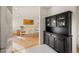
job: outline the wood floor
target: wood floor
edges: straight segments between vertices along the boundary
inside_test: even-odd
[[[39,33],[32,33],[34,34],[30,34],[21,36],[21,37],[25,38],[21,40],[22,39],[16,39],[16,36],[15,39],[14,41],[20,45],[21,45],[26,48],[32,47],[32,46],[40,44],[39,43]]]
[[[18,44],[24,48],[30,48],[39,44],[39,33],[32,33],[34,34],[29,34],[21,36],[23,39],[19,39],[19,37],[17,40],[17,36],[12,37],[14,38],[13,41],[17,44]],[[16,49],[15,46],[14,48],[13,46],[13,53]]]
[[[77,53],[79,53],[79,48],[77,48]]]

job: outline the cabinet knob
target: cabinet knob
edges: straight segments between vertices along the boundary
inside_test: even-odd
[[[55,38],[57,37],[55,36],[54,36]]]
[[[52,36],[54,36],[53,34]]]

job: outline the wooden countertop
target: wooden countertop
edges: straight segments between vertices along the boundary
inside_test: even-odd
[[[16,34],[15,36],[14,34],[13,39],[14,37],[13,41],[18,44],[25,48],[30,48],[31,47],[39,44],[39,33],[31,33],[33,34],[29,34],[18,36],[22,38],[17,38]]]

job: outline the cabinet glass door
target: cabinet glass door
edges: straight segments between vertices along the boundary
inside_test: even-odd
[[[51,17],[51,25],[52,27],[56,27],[56,18],[55,17]]]
[[[50,22],[50,18],[49,18],[47,19],[46,20],[46,25],[50,27],[51,26]]]
[[[65,15],[58,15],[57,20],[57,26],[62,27],[66,25],[65,19]]]

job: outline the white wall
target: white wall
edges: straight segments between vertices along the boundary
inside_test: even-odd
[[[0,35],[1,35],[0,38],[0,45],[1,43],[0,48],[4,48],[5,49],[1,50],[1,52],[5,52],[6,51],[5,48],[7,48],[7,43],[9,36],[10,38],[12,33],[10,32],[12,32],[11,28],[12,30],[12,22],[11,24],[12,20],[12,14],[8,8],[6,7],[8,6],[1,6],[0,9],[1,7],[0,12],[0,18],[1,16],[0,21],[0,32],[1,30]]]
[[[14,32],[18,29],[20,28],[18,27],[23,25],[23,19],[30,19],[34,20],[34,25],[37,25],[39,28],[39,7],[29,6],[14,6],[13,9],[13,30]],[[29,26],[24,25],[26,26],[27,29]]]
[[[49,7],[40,7],[40,44],[43,44],[43,40],[44,36],[43,37],[43,32],[45,29],[45,17],[49,16],[48,15],[48,13]]]
[[[79,6],[78,8],[77,6],[78,18],[78,25],[77,23],[78,27],[78,38],[77,43],[78,45],[77,45],[79,49]]]
[[[68,11],[72,11],[73,12],[72,15],[72,36],[73,34],[72,41],[72,48],[73,52],[76,52],[77,44],[77,7],[73,6],[54,6],[50,8],[47,12],[48,14],[47,15],[49,16],[57,14],[63,12]],[[44,24],[46,23],[43,23],[42,25],[42,22],[41,25],[46,26]],[[41,11],[45,14],[46,14],[45,11]],[[43,17],[44,16],[45,18],[46,15],[41,16]],[[44,21],[44,20],[43,18],[41,22]],[[42,29],[43,31],[43,28]]]

